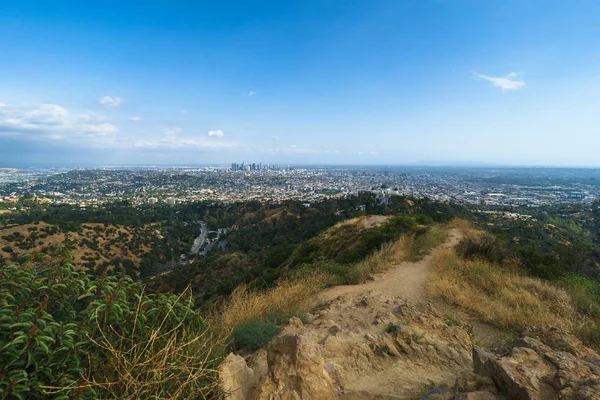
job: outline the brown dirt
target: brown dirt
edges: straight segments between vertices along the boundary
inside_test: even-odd
[[[368,229],[375,227],[378,227],[388,222],[390,218],[389,216],[377,215],[373,215],[375,216],[370,216],[365,219],[363,223],[364,227]]]
[[[371,292],[380,292],[392,296],[397,296],[415,302],[424,302],[428,301],[427,288],[427,284],[432,271],[432,256],[428,255],[418,262],[404,262],[398,265],[392,267],[380,274],[375,275],[372,281],[359,285],[354,285],[336,286],[328,289],[320,294],[321,301],[329,301],[340,296],[351,295],[365,295]],[[450,233],[449,239],[440,246],[444,248],[456,246],[462,238],[458,230],[454,229]]]
[[[316,311],[309,315],[310,324],[299,328],[288,329],[283,333],[300,335],[309,342],[318,343],[323,359],[324,367],[333,380],[341,398],[352,399],[393,398],[418,398],[429,385],[453,384],[455,377],[472,369],[471,350],[472,341],[464,320],[467,316],[446,305],[441,312],[432,305],[432,301],[427,292],[427,285],[432,273],[432,257],[428,255],[418,262],[404,262],[374,276],[372,281],[358,285],[332,287],[318,294]],[[267,375],[266,351],[261,350],[249,358],[249,365],[263,380]],[[457,245],[462,236],[457,229],[452,229],[448,239],[441,247],[451,247]],[[482,324],[477,328],[471,328],[475,334],[494,335],[486,330],[494,328]],[[469,321],[470,327],[477,321]]]

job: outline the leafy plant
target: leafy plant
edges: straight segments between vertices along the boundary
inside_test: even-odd
[[[283,329],[277,325],[274,318],[265,319],[259,318],[255,318],[243,322],[234,328],[232,336],[235,346],[240,349],[244,349],[252,351],[256,350],[267,344],[270,340],[272,338],[278,334]]]
[[[218,339],[211,334],[200,317],[193,309],[191,294],[187,291],[179,296],[167,293],[145,294],[144,286],[128,277],[104,276],[94,279],[73,267],[71,254],[63,248],[51,256],[45,255],[29,256],[23,265],[7,265],[0,268],[0,398],[43,398],[47,396],[59,399],[92,398],[120,397],[137,398],[171,398],[207,395],[214,390],[215,370],[222,355]]]

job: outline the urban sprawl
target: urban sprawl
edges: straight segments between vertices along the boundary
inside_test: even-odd
[[[254,200],[275,203],[287,200],[298,200],[308,203],[326,198],[346,196],[369,190],[384,199],[396,195],[426,197],[440,201],[452,201],[481,206],[521,206],[536,207],[553,204],[572,203],[590,203],[600,197],[600,184],[595,177],[597,170],[585,170],[529,168],[495,169],[486,168],[332,167],[327,168],[279,166],[256,163],[233,163],[227,166],[200,167],[112,167],[79,169],[63,168],[0,168],[0,209],[11,210],[11,202],[25,194],[30,194],[51,203],[78,205],[82,207],[92,207],[115,201],[128,201],[133,205],[162,203],[171,204],[194,201],[233,202]]]

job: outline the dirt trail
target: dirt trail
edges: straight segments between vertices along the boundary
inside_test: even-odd
[[[319,305],[308,317],[311,323],[304,326],[290,326],[280,335],[295,335],[302,338],[301,343],[313,343],[319,350],[319,359],[339,394],[338,398],[354,400],[369,399],[397,399],[401,398],[418,399],[427,384],[453,384],[456,376],[472,369],[471,348],[471,339],[464,328],[450,321],[430,304],[426,288],[433,271],[432,256],[428,255],[416,263],[404,262],[374,276],[373,281],[358,285],[333,287],[319,294],[317,300]],[[266,350],[261,350],[248,361],[258,377],[268,377]],[[461,239],[460,233],[453,229],[443,247],[454,247]]]
[[[365,294],[376,291],[384,293],[389,296],[400,297],[415,302],[424,302],[428,301],[426,286],[431,276],[432,270],[432,254],[426,256],[421,260],[417,262],[404,262],[398,265],[394,266],[382,273],[375,275],[373,280],[364,284],[356,285],[336,286],[328,289],[320,294],[319,297],[322,301],[329,301],[341,296]],[[460,241],[462,237],[458,230],[452,228],[448,240],[439,247],[447,248],[456,246]]]

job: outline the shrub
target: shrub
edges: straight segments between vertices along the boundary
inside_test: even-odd
[[[0,272],[0,392],[9,398],[41,398],[50,394],[56,398],[151,398],[202,397],[214,392],[216,379],[215,369],[222,355],[218,339],[205,327],[204,322],[194,310],[190,293],[186,292],[179,296],[163,293],[145,294],[144,286],[127,277],[119,278],[112,276],[93,279],[83,272],[75,270],[70,253],[63,248],[51,256],[39,255],[27,258],[25,265],[5,265]]]
[[[243,322],[234,328],[232,335],[235,347],[239,349],[243,349],[251,351],[257,350],[268,343],[272,337],[276,336],[280,332],[282,328],[277,325],[275,318],[262,319],[260,318],[254,318]]]
[[[390,322],[386,328],[386,332],[392,334],[397,334],[400,330],[400,326],[399,324],[395,324]]]

